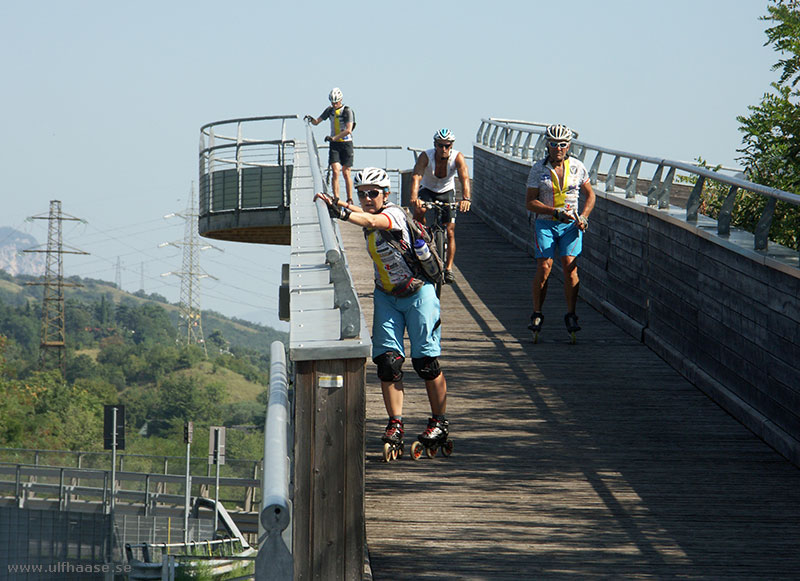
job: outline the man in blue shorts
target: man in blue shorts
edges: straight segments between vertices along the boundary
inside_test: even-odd
[[[583,233],[588,229],[588,218],[595,205],[595,195],[591,186],[587,170],[581,161],[568,155],[573,132],[565,125],[551,125],[546,129],[547,157],[533,164],[527,182],[526,209],[535,214],[535,257],[537,261],[537,269],[532,285],[533,311],[529,328],[537,334],[541,328],[543,320],[542,309],[547,289],[547,284],[552,268],[556,250],[561,258],[564,275],[564,288],[567,306],[565,323],[570,333],[580,330],[576,311],[579,283],[576,260],[582,249]],[[580,193],[584,196],[583,206],[579,208]]]
[[[331,170],[331,181],[333,197],[339,199],[339,176],[344,175],[347,199],[347,203],[353,204],[353,186],[351,176],[351,169],[354,157],[354,150],[352,133],[354,126],[354,120],[352,110],[343,104],[343,92],[338,88],[333,88],[329,94],[330,106],[325,109],[317,119],[310,115],[305,115],[305,120],[315,126],[325,120],[330,118],[331,134],[325,137],[325,141],[329,143],[329,166]]]
[[[418,438],[423,444],[447,440],[448,424],[446,417],[446,380],[439,366],[440,344],[440,303],[433,284],[424,278],[409,257],[409,252],[414,252],[405,210],[389,202],[390,180],[385,170],[377,168],[365,168],[355,175],[355,183],[361,207],[320,194],[316,195],[328,205],[330,216],[363,227],[365,235],[367,250],[374,263],[375,271],[374,309],[372,333],[372,355],[381,384],[383,397],[389,421],[382,439],[387,443],[401,445],[404,432],[402,413],[404,394],[402,365],[405,359],[404,334],[408,330],[413,368],[424,381],[432,414],[426,429]]]

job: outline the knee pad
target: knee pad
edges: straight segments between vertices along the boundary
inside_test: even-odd
[[[412,363],[415,370],[420,377],[425,380],[432,380],[437,378],[441,373],[440,364],[439,366],[438,358],[434,357],[426,357],[419,358],[412,358]]]
[[[378,366],[377,373],[380,380],[387,382],[397,382],[402,380],[403,375],[402,366],[404,361],[404,357],[395,351],[389,351],[373,358],[373,362]]]

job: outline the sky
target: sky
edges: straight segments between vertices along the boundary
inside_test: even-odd
[[[428,148],[435,129],[448,126],[456,136],[456,148],[469,153],[482,118],[494,117],[571,125],[587,143],[656,157],[688,161],[701,157],[712,163],[736,167],[741,138],[736,117],[756,105],[778,75],[771,67],[780,58],[765,42],[767,0],[626,0],[553,2],[527,1],[389,2],[150,1],[138,2],[10,0],[0,3],[0,108],[5,139],[0,142],[0,224],[32,234],[43,245],[47,240],[47,221],[26,219],[47,213],[50,200],[61,199],[63,212],[85,221],[64,223],[64,244],[90,254],[65,256],[63,273],[115,282],[118,262],[123,290],[157,292],[172,302],[179,300],[180,278],[161,274],[181,269],[181,248],[158,245],[184,239],[184,220],[162,216],[185,211],[197,177],[200,126],[218,120],[266,115],[321,114],[331,87],[338,86],[357,115],[356,144]],[[201,252],[201,268],[214,277],[201,280],[201,307],[287,329],[276,318],[281,263],[288,262],[289,248],[210,241],[217,248]],[[411,168],[413,154],[401,150],[376,160],[356,159],[356,166],[369,163]],[[319,141],[326,134],[327,122],[314,129]]]

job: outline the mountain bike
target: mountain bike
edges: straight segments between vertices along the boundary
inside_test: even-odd
[[[425,217],[425,223],[430,232],[431,237],[435,248],[442,261],[446,261],[447,241],[447,236],[446,225],[442,220],[443,213],[445,208],[449,208],[451,212],[456,212],[459,206],[458,202],[445,202],[433,200],[435,201],[422,201],[423,206],[426,210]],[[440,282],[436,284],[436,291],[437,297],[441,297],[441,290],[442,284]]]

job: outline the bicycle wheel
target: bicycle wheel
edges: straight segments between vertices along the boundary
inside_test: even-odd
[[[442,262],[446,260],[445,254],[446,248],[446,235],[445,231],[440,223],[437,223],[434,228],[433,233],[433,242],[436,250]],[[440,280],[436,285],[436,290],[437,298],[441,296],[442,281]]]

